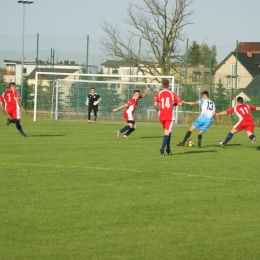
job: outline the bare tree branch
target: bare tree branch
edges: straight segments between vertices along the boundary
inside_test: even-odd
[[[142,51],[142,67],[143,72],[155,73],[159,75],[168,75],[170,74],[172,53],[178,49],[178,44],[183,36],[182,33],[183,28],[191,23],[189,19],[193,12],[188,10],[193,1],[194,0],[140,0],[141,4],[139,5],[130,3],[127,9],[127,17],[124,21],[124,23],[130,26],[133,30],[123,33],[115,26],[110,25],[106,22],[103,23],[102,28],[107,37],[101,39],[101,42],[103,49],[107,55],[112,55],[127,61],[129,60],[129,53],[132,52],[134,60],[139,58],[136,56],[137,50],[136,40],[141,37],[142,39],[142,48],[145,44],[145,51]]]

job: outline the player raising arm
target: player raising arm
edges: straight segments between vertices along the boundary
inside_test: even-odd
[[[162,90],[155,95],[154,100],[154,106],[155,110],[159,113],[158,117],[164,129],[164,135],[163,139],[162,146],[160,149],[160,152],[161,156],[164,156],[164,150],[166,146],[166,151],[168,155],[172,155],[172,153],[170,147],[171,134],[173,126],[175,121],[174,108],[174,104],[178,105],[182,104],[180,99],[179,98],[175,93],[168,90],[169,86],[169,82],[166,78],[162,82],[162,86],[163,90]],[[157,106],[160,105],[160,108]]]
[[[128,139],[128,136],[136,129],[136,125],[134,119],[134,113],[138,105],[138,103],[139,99],[143,98],[147,95],[148,91],[146,88],[143,94],[144,95],[140,95],[140,91],[138,90],[134,90],[134,94],[133,97],[130,98],[128,102],[123,105],[113,109],[112,111],[115,112],[121,109],[126,108],[124,111],[123,115],[125,119],[128,124],[120,130],[117,131],[117,137],[119,138],[121,133],[127,131],[126,134],[124,134],[123,138]]]
[[[224,148],[226,145],[232,138],[234,134],[244,129],[247,133],[248,138],[252,141],[253,146],[256,142],[256,138],[254,134],[254,122],[250,112],[250,110],[260,110],[260,107],[253,106],[251,105],[243,104],[244,101],[242,97],[239,96],[236,101],[237,101],[237,105],[227,110],[225,110],[216,114],[216,116],[235,113],[238,116],[239,120],[233,127],[231,131],[228,134],[224,142],[220,141],[219,142],[220,145]]]
[[[193,122],[192,126],[190,128],[187,132],[182,142],[176,145],[178,146],[184,146],[191,134],[196,128],[200,128],[200,130],[198,133],[198,147],[201,148],[201,142],[203,133],[204,133],[208,130],[211,125],[216,114],[215,111],[215,104],[209,99],[209,95],[208,91],[204,91],[203,93],[202,91],[202,98],[198,101],[192,102],[188,102],[182,101],[183,104],[194,105],[198,105],[198,103],[201,107],[201,114],[199,118]]]

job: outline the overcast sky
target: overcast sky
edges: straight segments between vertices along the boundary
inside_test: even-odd
[[[99,25],[105,20],[110,23],[117,24],[120,28],[124,29],[124,25],[122,22],[126,14],[126,8],[130,2],[140,3],[140,0],[75,0],[71,1],[67,0],[35,0],[33,4],[25,6],[25,36],[39,34],[45,36],[61,38],[82,38],[89,35],[92,40],[99,41],[103,33]],[[260,0],[195,0],[190,8],[195,11],[190,20],[195,24],[190,25],[185,28],[185,34],[190,43],[194,40],[200,43],[204,42],[210,45],[216,44],[219,54],[222,56],[235,49],[236,41],[245,41],[249,42],[260,41],[260,25],[259,20]],[[0,16],[1,18],[0,35],[22,36],[22,4],[17,3],[17,0],[1,0]],[[185,46],[186,41],[182,44]]]

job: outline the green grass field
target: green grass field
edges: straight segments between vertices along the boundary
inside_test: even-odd
[[[203,136],[201,149],[196,147],[197,141],[195,132],[191,137],[195,142],[195,147],[177,147],[176,144],[181,141],[189,126],[176,126],[173,131],[172,144],[172,156],[160,157],[159,150],[162,141],[163,131],[159,123],[138,123],[138,128],[128,140],[116,138],[116,131],[126,124],[122,122],[100,122],[96,125],[87,125],[86,122],[45,120],[41,119],[34,123],[30,117],[22,120],[22,126],[28,137],[22,138],[13,124],[6,126],[6,117],[0,117],[2,142],[0,186],[0,259],[155,259],[260,259],[260,210],[259,145],[252,146],[244,131],[235,135],[226,148],[222,149],[218,144],[218,140],[223,140],[232,126],[214,126]],[[260,144],[260,129],[256,128],[255,132]]]

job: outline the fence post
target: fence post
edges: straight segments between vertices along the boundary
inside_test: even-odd
[[[88,66],[89,52],[89,35],[87,35],[87,43],[86,58],[86,74],[88,74]]]

